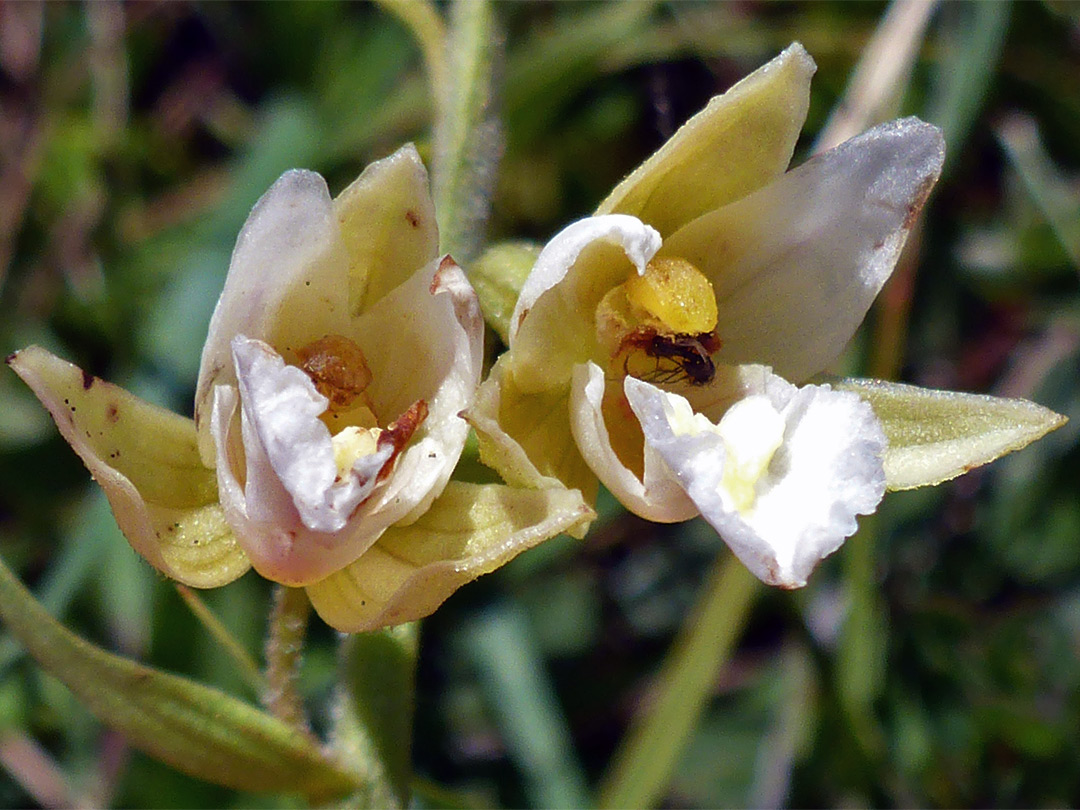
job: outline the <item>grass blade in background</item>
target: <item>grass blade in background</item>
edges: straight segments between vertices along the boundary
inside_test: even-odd
[[[490,710],[496,718],[514,762],[521,771],[526,793],[533,806],[549,808],[583,808],[590,805],[584,774],[573,753],[574,749],[569,730],[524,614],[512,604],[495,603],[458,630],[458,639],[461,649],[475,667]]]
[[[721,555],[693,614],[684,626],[674,646],[668,653],[657,679],[656,694],[644,714],[626,734],[601,785],[598,804],[601,808],[654,807],[661,802],[678,760],[704,709],[710,690],[720,671],[727,663],[746,622],[755,597],[759,592],[759,582],[736,558],[725,551]]]

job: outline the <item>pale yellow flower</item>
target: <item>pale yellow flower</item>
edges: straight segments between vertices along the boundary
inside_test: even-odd
[[[710,104],[612,192],[593,217],[574,223],[547,243],[524,285],[509,325],[509,351],[501,358],[468,416],[481,437],[484,458],[509,481],[525,486],[577,488],[592,498],[599,479],[631,512],[665,523],[702,514],[758,577],[784,587],[802,586],[813,567],[856,530],[855,515],[873,512],[885,491],[885,435],[871,408],[855,394],[802,383],[834,361],[853,334],[896,262],[907,235],[941,168],[944,148],[939,129],[912,118],[880,126],[787,172],[807,108],[814,63],[797,43]]]
[[[454,589],[592,513],[573,493],[540,493],[449,481],[469,432],[459,413],[473,403],[482,365],[483,324],[476,296],[460,268],[448,257],[437,257],[438,237],[426,170],[409,145],[370,167],[334,200],[319,174],[289,171],[258,201],[238,238],[223,291],[212,318],[199,372],[194,421],[160,410],[34,346],[7,360],[38,395],[107,495],[119,524],[132,546],[162,573],[194,587],[212,587],[230,582],[252,566],[269,580],[306,588],[317,611],[338,630],[364,630],[414,619],[432,612]]]

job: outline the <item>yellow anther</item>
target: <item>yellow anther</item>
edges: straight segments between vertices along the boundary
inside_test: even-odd
[[[671,334],[698,334],[712,332],[717,326],[718,314],[713,288],[708,279],[691,263],[679,258],[658,258],[648,263],[644,276],[634,274],[625,285],[626,296],[631,306],[639,308]]]

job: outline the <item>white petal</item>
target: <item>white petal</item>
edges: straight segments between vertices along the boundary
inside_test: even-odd
[[[915,119],[905,119],[874,128],[790,172],[772,184],[743,199],[698,218],[666,239],[662,254],[685,257],[710,277],[716,293],[719,313],[718,332],[724,343],[717,359],[732,364],[755,362],[771,365],[784,378],[802,382],[837,357],[855,331],[892,269],[917,215],[941,169],[944,147],[940,130]]]
[[[330,432],[319,417],[328,408],[328,399],[317,392],[311,379],[299,368],[285,365],[284,360],[265,343],[238,335],[232,342],[241,402],[244,446],[248,456],[246,492],[249,518],[262,521],[272,516],[263,513],[260,489],[271,483],[268,478],[276,478],[289,493],[304,524],[313,531],[333,533],[341,530],[358,504],[372,492],[379,471],[391,457],[392,448],[387,446],[357,460],[349,474],[339,479]],[[257,459],[256,447],[266,454],[273,475],[268,477]]]
[[[887,442],[871,409],[854,395],[833,391],[827,386],[807,386],[798,389],[773,374],[768,376],[763,392],[786,423],[782,443],[757,487],[756,503],[744,513],[730,507],[721,493],[726,451],[719,431],[681,432],[673,428],[674,396],[630,377],[626,382],[627,398],[641,422],[648,443],[655,447],[705,517],[748,568],[766,583],[788,588],[801,587],[819,560],[836,550],[857,528],[855,515],[873,512],[884,493],[885,479],[881,460]]]
[[[570,418],[574,437],[586,462],[600,480],[627,509],[646,519],[659,522],[676,522],[694,517],[698,510],[650,444],[644,445],[644,470],[641,478],[624,465],[612,447],[602,408],[605,386],[604,370],[592,362],[575,366],[570,399]]]
[[[223,290],[215,308],[202,354],[195,405],[195,416],[199,431],[200,452],[206,464],[213,464],[214,450],[204,418],[210,407],[213,385],[235,383],[229,342],[236,333],[269,340],[270,326],[278,316],[284,300],[306,272],[329,266],[340,266],[343,273],[347,265],[326,183],[317,173],[294,170],[285,173],[256,203],[237,240]],[[316,337],[337,331],[330,322],[335,306],[328,304],[320,310],[327,328]],[[337,321],[345,314],[346,303],[343,299]]]
[[[483,351],[483,321],[479,303],[461,268],[448,257],[430,263],[380,300],[376,307],[359,318],[356,328],[362,346],[366,347],[373,380],[369,390],[378,414],[401,414],[418,399],[427,402],[428,415],[411,443],[399,457],[392,472],[361,510],[397,521],[414,519],[442,492],[463,449],[469,426],[459,414],[473,404],[482,373]]]
[[[594,243],[606,242],[621,248],[640,274],[644,274],[646,265],[660,248],[661,240],[659,233],[633,216],[618,214],[612,214],[582,219],[569,225],[550,240],[541,252],[530,274],[523,285],[510,322],[510,340],[512,345],[522,322],[541,295],[563,281],[583,251]]]
[[[603,295],[614,286],[623,282],[634,272],[642,273],[661,243],[658,232],[627,214],[586,218],[574,223],[555,236],[542,251],[523,287],[510,322],[510,351],[507,363],[520,390],[525,393],[541,393],[567,390],[574,365],[595,357],[599,351],[596,335],[595,310]]]

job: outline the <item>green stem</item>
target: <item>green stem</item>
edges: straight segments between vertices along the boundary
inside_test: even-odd
[[[501,41],[491,7],[487,0],[458,0],[452,5],[446,48],[447,76],[435,111],[433,189],[441,240],[440,250],[451,254],[460,263],[468,263],[478,254],[489,213],[498,160],[502,150],[502,139],[494,108],[493,66],[501,53]]]
[[[683,629],[659,673],[656,695],[648,712],[627,734],[601,786],[598,802],[600,808],[651,807],[657,803],[667,787],[680,755],[696,726],[718,674],[728,661],[758,592],[757,581],[735,557],[725,553],[714,569],[692,619]]]
[[[302,657],[303,645],[311,606],[304,589],[276,585],[265,650],[267,663],[266,672],[267,687],[263,694],[263,703],[273,715],[295,729],[310,736],[311,732],[307,721],[302,699],[296,689]]]
[[[407,26],[420,47],[428,74],[431,88],[431,93],[437,105],[447,91],[448,70],[446,62],[445,29],[441,18],[433,3],[428,0],[378,0],[379,4],[389,13],[396,17]]]

